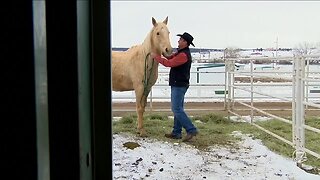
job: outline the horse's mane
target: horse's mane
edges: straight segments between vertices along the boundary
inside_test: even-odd
[[[138,51],[143,51],[143,53],[147,54],[151,52],[151,48],[154,47],[154,44],[152,36],[157,26],[160,26],[158,25],[163,26],[161,25],[160,25],[160,21],[156,27],[152,27],[152,28],[147,35],[144,40],[141,44],[134,45],[130,47],[127,51],[128,53],[130,52],[134,52],[138,53]]]
[[[129,52],[129,50],[133,50],[140,46],[141,45],[135,45],[131,46],[128,50]]]
[[[130,50],[130,52],[133,51],[137,51],[141,48],[143,49],[141,50],[148,51],[149,51],[153,42],[150,41],[152,41],[151,34],[153,33],[154,29],[153,27],[151,31],[150,29],[150,31],[147,35],[142,44],[134,45],[130,47],[127,51],[129,52]]]
[[[146,51],[146,49],[150,50],[150,49],[154,42],[153,42],[151,37],[154,31],[155,27],[153,27],[148,34],[145,39],[143,43],[143,45],[145,49]]]

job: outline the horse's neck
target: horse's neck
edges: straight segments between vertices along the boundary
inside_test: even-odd
[[[161,52],[155,48],[155,46],[153,44],[151,37],[151,32],[149,32],[147,36],[143,42],[142,44],[143,48],[146,53],[147,54],[152,52],[155,53],[160,54]]]
[[[150,64],[151,61],[155,61],[150,57],[152,56],[150,56],[152,52],[155,53],[159,53],[157,52],[153,49],[153,46],[151,40],[151,33],[149,33],[145,39],[141,46],[142,46],[142,51],[143,49],[146,59],[147,57],[146,61],[147,59]],[[157,62],[156,64],[158,64]]]
[[[151,38],[150,34],[150,32],[145,39],[142,44],[143,50],[146,55],[151,53],[152,52],[151,43],[150,36]]]

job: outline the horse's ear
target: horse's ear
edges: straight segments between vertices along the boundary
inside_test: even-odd
[[[152,23],[155,27],[157,24],[156,20],[152,17]]]
[[[167,25],[168,21],[168,15],[164,21],[162,22]]]

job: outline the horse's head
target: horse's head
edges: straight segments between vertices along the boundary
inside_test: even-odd
[[[168,29],[167,25],[168,21],[168,17],[162,22],[156,22],[156,21],[152,16],[152,20],[153,28],[151,32],[151,42],[153,46],[153,51],[155,51],[157,53],[162,54],[167,56],[171,55],[172,51],[172,47],[171,45],[169,36],[170,32]]]

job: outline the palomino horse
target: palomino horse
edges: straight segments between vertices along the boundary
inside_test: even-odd
[[[141,136],[146,136],[146,134],[143,125],[143,115],[145,111],[145,107],[147,102],[147,98],[152,87],[157,80],[158,76],[158,62],[152,59],[150,55],[151,52],[168,56],[172,54],[172,49],[169,37],[169,31],[167,27],[168,17],[162,22],[157,22],[152,16],[152,21],[153,27],[147,35],[142,44],[133,46],[126,51],[112,51],[112,91],[135,91],[136,101],[136,109],[138,120],[137,127]]]

